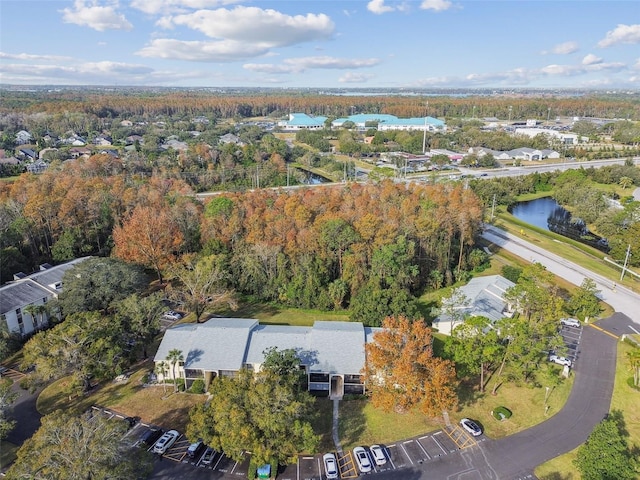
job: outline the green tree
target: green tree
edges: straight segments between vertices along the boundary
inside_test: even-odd
[[[284,381],[277,372],[279,368],[268,367],[257,373],[242,369],[235,378],[215,377],[210,389],[211,399],[208,403],[194,407],[190,413],[187,435],[191,439],[202,438],[205,443],[217,450],[222,450],[234,460],[241,460],[244,451],[252,451],[252,460],[261,465],[275,459],[281,464],[289,463],[296,458],[299,452],[314,451],[317,447],[319,438],[314,433],[309,421],[314,414],[314,399],[309,393],[292,387],[289,381]]]
[[[632,178],[626,176],[622,176],[619,181],[620,186],[624,189],[628,188],[632,186],[633,186],[634,182]]]
[[[171,276],[174,281],[170,288],[170,295],[177,301],[195,314],[197,323],[199,323],[202,316],[206,309],[226,303],[234,310],[237,306],[233,292],[228,286],[228,273],[225,267],[223,255],[211,255],[199,258],[192,255],[184,255],[182,264],[176,265],[171,269]]]
[[[121,440],[127,428],[125,423],[87,414],[78,418],[60,410],[43,418],[41,426],[35,434],[25,442],[18,452],[16,460],[7,473],[7,479],[14,480],[81,480],[96,479],[129,480],[135,478],[146,478],[152,470],[152,457],[145,449],[133,448]]]
[[[177,392],[178,388],[176,372],[175,368],[176,364],[180,363],[184,361],[184,356],[182,351],[178,349],[171,349],[168,353],[166,360],[172,367],[172,375],[174,382],[174,391]]]
[[[451,291],[450,295],[441,299],[441,307],[438,314],[442,315],[451,320],[451,326],[452,330],[458,325],[462,323],[467,315],[467,310],[470,305],[470,300],[459,287],[454,287]]]
[[[156,374],[162,376],[163,391],[166,395],[166,376],[168,372],[169,368],[167,361],[161,361],[156,364],[156,366],[154,370]]]
[[[122,332],[117,322],[96,312],[84,312],[70,315],[64,321],[53,328],[36,334],[24,346],[22,364],[25,368],[35,364],[35,375],[45,380],[59,378],[71,374],[83,391],[89,391],[92,376],[100,379],[114,376],[124,368],[125,363],[122,353],[121,340]]]
[[[578,450],[574,464],[580,472],[582,480],[632,480],[637,478],[638,459],[631,454],[625,437],[629,435],[625,431],[622,414],[614,411],[596,426],[584,444]]]
[[[263,352],[264,360],[261,366],[261,371],[270,373],[281,382],[295,390],[301,388],[305,376],[304,371],[300,369],[300,361],[294,349],[288,349],[280,350],[276,347],[270,347]]]
[[[41,329],[44,325],[45,319],[48,312],[48,306],[45,304],[32,304],[25,307],[23,311],[31,315],[34,321],[34,328],[36,331]]]
[[[402,316],[415,317],[418,312],[415,298],[405,289],[393,288],[384,289],[379,287],[375,282],[371,282],[359,290],[352,300],[350,305],[351,309],[350,320],[356,322],[361,322],[367,326],[372,326],[376,327],[381,325],[383,319],[389,316]]]
[[[91,258],[80,263],[66,271],[63,277],[64,288],[59,297],[59,302],[64,316],[79,312],[94,311],[108,311],[114,303],[123,299],[131,294],[141,290],[149,282],[141,267],[126,263],[120,260],[112,258]]]
[[[12,386],[13,382],[9,379],[2,379],[0,382],[0,441],[4,439],[15,426],[16,422],[7,419],[7,413],[13,403],[18,396],[18,393],[13,391]]]
[[[601,312],[598,296],[600,292],[597,288],[595,281],[589,278],[585,278],[580,287],[576,290],[567,303],[567,308],[569,312],[581,319],[584,320],[589,317],[593,317],[597,315]]]
[[[162,300],[162,295],[159,291],[147,296],[141,296],[136,293],[130,295],[117,303],[115,309],[116,311],[115,315],[126,331],[133,336],[137,343],[142,344],[143,350],[143,358],[147,359],[147,346],[155,334],[159,331],[160,325],[160,317],[164,307]]]
[[[445,340],[445,351],[449,354],[456,364],[458,373],[469,375],[479,375],[479,390],[484,393],[485,383],[485,373],[489,371],[491,365],[500,360],[504,348],[499,339],[497,332],[488,318],[480,316],[472,316],[453,329],[451,336]]]

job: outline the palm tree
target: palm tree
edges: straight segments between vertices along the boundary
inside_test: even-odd
[[[34,325],[34,329],[38,330],[42,328],[44,324],[45,316],[48,312],[48,306],[45,304],[30,304],[23,309],[24,312],[29,314],[32,317]]]
[[[633,185],[634,183],[633,179],[629,177],[625,176],[621,176],[619,180],[619,183],[622,188],[625,189]]]
[[[184,360],[183,352],[178,349],[173,349],[168,352],[166,359],[172,366],[172,374],[174,382],[174,391],[177,392],[178,390],[177,383],[177,379],[175,371],[175,367],[178,362],[183,362]]]
[[[162,377],[163,389],[163,393],[167,394],[166,393],[166,375],[168,371],[168,363],[165,361],[160,361],[156,366],[155,370],[156,374],[161,375]]]
[[[640,348],[636,348],[631,351],[627,353],[627,358],[631,367],[633,371],[634,379],[634,386],[640,386]]]

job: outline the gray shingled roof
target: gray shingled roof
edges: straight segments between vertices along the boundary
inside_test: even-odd
[[[166,359],[170,350],[175,349],[182,351],[184,358],[184,367],[188,369],[221,370],[239,370],[243,365],[249,338],[252,329],[258,325],[258,320],[248,319],[222,318],[224,319],[212,319],[202,324],[183,324],[166,330],[162,341],[154,358],[156,362]]]
[[[66,263],[52,267],[42,271],[39,271],[21,279],[6,284],[0,287],[0,313],[5,313],[33,303],[41,303],[43,298],[52,298],[61,290],[54,290],[48,287],[62,281],[63,276],[66,271],[81,262],[92,257],[82,257]]]
[[[488,318],[493,321],[497,321],[504,317],[503,311],[507,303],[503,300],[505,291],[515,285],[513,282],[499,275],[491,275],[493,276],[477,277],[472,279],[467,285],[460,288],[461,292],[470,299],[470,307],[465,310],[468,315],[473,316],[483,316]]]
[[[239,370],[245,363],[258,364],[263,362],[263,351],[271,347],[276,347],[280,350],[295,349],[303,364],[307,365],[309,372],[352,374],[358,374],[365,363],[364,341],[372,341],[373,333],[380,329],[372,329],[355,322],[325,321],[316,321],[313,327],[259,325],[257,320],[237,319],[222,319],[214,318],[202,324],[187,324],[179,325],[166,331],[154,360],[157,362],[165,359],[169,351],[176,348],[182,351],[185,358],[185,368],[201,369],[209,371],[226,370]]]

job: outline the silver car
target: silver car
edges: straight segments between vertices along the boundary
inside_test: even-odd
[[[332,453],[326,453],[323,457],[323,461],[325,470],[326,478],[329,479],[338,479],[339,477],[336,456]]]

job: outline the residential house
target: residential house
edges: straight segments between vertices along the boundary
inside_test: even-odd
[[[48,163],[44,162],[44,161],[39,159],[34,162],[30,163],[29,162],[26,166],[27,171],[30,173],[38,174],[44,172],[48,167]]]
[[[17,153],[22,159],[30,161],[33,161],[38,159],[38,154],[33,149],[27,148],[20,148]]]
[[[477,277],[473,278],[467,285],[460,287],[460,291],[468,301],[459,306],[460,318],[464,318],[472,316],[483,316],[489,319],[492,323],[506,317],[511,317],[514,313],[513,307],[504,299],[504,295],[507,290],[515,285],[513,282],[499,275],[491,275],[493,276]],[[452,330],[457,326],[456,319],[445,313],[441,313],[433,322],[432,326],[442,333],[450,335]]]
[[[27,131],[23,130],[18,131],[15,136],[15,141],[17,145],[22,145],[31,143],[33,139],[32,135]]]
[[[550,140],[555,140],[566,145],[574,145],[579,143],[580,139],[578,134],[562,132],[556,130],[544,128],[515,128],[515,135],[521,135],[533,138],[539,135],[544,135],[548,136]]]
[[[222,135],[219,139],[219,143],[222,144],[230,144],[228,143],[234,144],[240,146],[244,146],[245,144],[239,137],[231,133],[226,133],[228,134]]]
[[[373,340],[373,334],[380,329],[367,327],[360,323],[335,321],[316,321],[312,327],[269,325],[261,325],[255,319],[213,318],[202,324],[182,324],[166,330],[154,360],[156,365],[166,361],[170,351],[176,349],[182,353],[184,360],[175,365],[175,378],[183,378],[188,389],[195,379],[203,380],[207,388],[216,376],[234,377],[242,367],[258,373],[264,360],[264,352],[275,346],[279,350],[294,349],[300,361],[300,367],[307,374],[308,390],[314,393],[339,398],[346,394],[364,394],[365,388],[360,372],[365,365],[365,344]],[[159,379],[173,379],[173,365],[169,361],[165,374],[159,374]]]
[[[40,314],[30,314],[27,307],[31,305],[39,306],[44,305],[58,297],[62,289],[62,282],[63,276],[66,271],[90,257],[83,257],[54,267],[48,264],[41,265],[39,271],[29,275],[18,273],[14,275],[14,280],[0,287],[0,321],[6,324],[9,332],[16,333],[23,336],[28,335],[48,324],[48,320],[53,313],[44,311]]]
[[[100,134],[95,137],[93,143],[98,146],[111,146],[112,144],[112,137],[108,136],[109,135]]]

